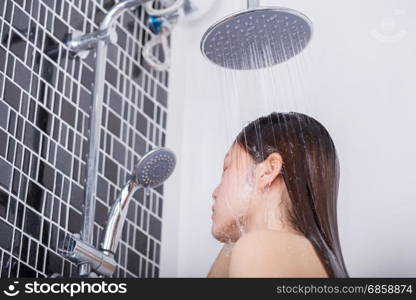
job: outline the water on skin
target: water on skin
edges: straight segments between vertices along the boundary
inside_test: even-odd
[[[229,240],[226,244],[225,247],[225,256],[230,256],[230,255],[232,252],[233,248],[235,244],[236,243]]]
[[[254,165],[248,171],[242,168],[243,164],[241,161],[244,159],[234,153],[231,158],[237,165],[237,170],[242,170],[236,172],[242,176],[240,177],[245,179],[245,183],[238,192],[243,202],[242,202],[238,208],[232,207],[230,199],[234,195],[228,195],[225,200],[226,205],[229,210],[229,212],[233,217],[235,224],[238,229],[240,237],[247,232],[246,227],[245,221],[243,217],[246,213],[249,208],[251,199],[250,196],[252,192],[253,188],[253,180],[252,178]],[[247,175],[242,175],[242,172],[247,172]],[[250,163],[249,161],[245,163]]]

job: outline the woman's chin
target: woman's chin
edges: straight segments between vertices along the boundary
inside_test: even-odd
[[[224,235],[218,227],[218,226],[214,219],[212,222],[211,231],[211,233],[214,238],[219,241],[222,241]]]
[[[226,227],[224,226],[219,226],[219,224],[214,221],[213,222],[211,228],[211,233],[214,238],[220,242],[224,243],[229,242],[233,239],[230,238],[230,236],[224,228]]]
[[[216,225],[214,220],[212,220],[211,230],[211,234],[216,238],[217,234]]]

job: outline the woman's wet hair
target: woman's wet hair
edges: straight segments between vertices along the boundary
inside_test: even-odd
[[[329,277],[349,277],[342,254],[338,233],[337,216],[337,201],[339,182],[339,162],[334,144],[328,132],[323,125],[313,118],[302,113],[292,112],[278,113],[274,112],[267,116],[263,116],[245,126],[235,140],[257,163],[264,161],[270,154],[276,152],[281,155],[283,162],[281,173],[287,188],[290,199],[290,211],[286,212],[288,216],[288,221],[291,226],[310,240],[324,265]]]

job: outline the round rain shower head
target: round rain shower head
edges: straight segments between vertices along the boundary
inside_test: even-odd
[[[299,12],[291,9],[278,7],[263,7],[261,8],[249,9],[238,12],[221,20],[209,28],[204,35],[201,42],[201,51],[207,58],[216,64],[226,68],[244,70],[265,68],[271,66],[284,62],[295,56],[299,53],[306,47],[310,40],[312,35],[312,23],[306,16]]]
[[[176,157],[174,153],[170,150],[166,148],[157,148],[145,154],[137,165],[134,173],[133,174],[135,182],[139,185],[146,188],[147,187],[153,188],[158,186],[162,184],[172,173],[175,167],[176,163]]]

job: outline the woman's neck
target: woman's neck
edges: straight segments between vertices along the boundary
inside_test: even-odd
[[[283,199],[286,199],[284,188],[281,183],[278,182],[274,184],[266,191],[257,197],[254,207],[250,207],[250,210],[245,219],[243,228],[245,233],[256,230],[262,230],[266,229],[299,234],[296,230],[285,221],[287,218],[284,210],[285,206],[282,203]]]

